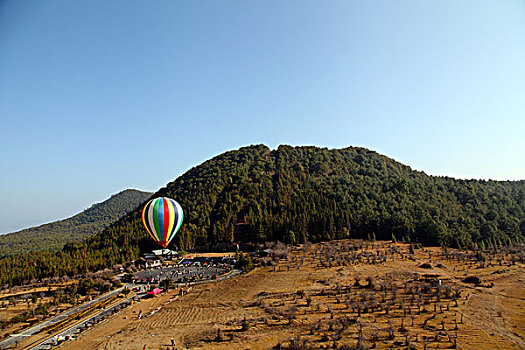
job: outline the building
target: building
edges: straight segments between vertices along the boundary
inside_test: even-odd
[[[159,267],[162,265],[162,261],[163,262],[161,258],[156,256],[150,257],[145,256],[140,258],[135,261],[135,266],[140,269],[141,268],[146,268]]]
[[[153,251],[149,253],[145,253],[144,256],[145,259],[152,259],[156,257],[160,258],[161,257],[165,259],[172,259],[178,257],[179,254],[175,251],[173,251],[169,249],[161,249],[157,250],[153,250]]]

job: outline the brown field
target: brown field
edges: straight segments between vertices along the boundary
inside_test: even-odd
[[[64,350],[93,349],[149,349],[171,349],[172,338],[176,349],[314,349],[322,348],[355,349],[377,348],[432,349],[525,349],[525,271],[523,262],[513,259],[511,254],[487,253],[484,261],[474,259],[472,252],[449,250],[445,253],[439,248],[416,249],[411,255],[409,245],[384,242],[364,242],[344,240],[314,245],[306,251],[300,248],[294,250],[275,267],[259,267],[249,273],[226,281],[195,286],[183,297],[175,298],[176,291],[135,304],[59,347]],[[482,281],[478,285],[461,282],[467,276],[478,276]],[[143,316],[139,321],[138,314],[142,311]],[[431,264],[425,268],[420,266],[425,263]]]

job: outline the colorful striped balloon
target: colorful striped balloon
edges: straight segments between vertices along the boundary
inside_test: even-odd
[[[148,232],[155,241],[164,248],[166,248],[181,226],[183,219],[183,212],[179,203],[170,198],[165,197],[161,197],[150,200],[143,209],[142,216],[143,223]]]

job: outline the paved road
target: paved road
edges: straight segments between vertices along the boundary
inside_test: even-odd
[[[121,292],[123,287],[115,290],[99,297],[93,300],[68,310],[61,314],[46,320],[29,328],[25,330],[20,333],[11,335],[11,337],[4,340],[0,341],[0,349],[5,349],[14,345],[20,341],[25,337],[31,336],[40,332],[42,328],[43,328],[56,323],[64,319],[77,312],[84,310],[94,304],[109,298]]]
[[[30,348],[30,350],[43,350],[50,349],[57,344],[57,339],[66,339],[70,338],[86,329],[87,329],[111,316],[121,310],[121,309],[130,305],[132,300],[138,300],[145,294],[139,294],[127,298],[108,308],[99,312],[85,320],[62,331],[53,337],[46,340]]]
[[[232,271],[228,273],[217,277],[216,281],[220,281],[228,279],[236,276],[242,274],[242,270],[234,269]],[[211,281],[209,280],[202,280],[200,281],[190,282],[189,285],[200,284],[204,283],[208,283]]]

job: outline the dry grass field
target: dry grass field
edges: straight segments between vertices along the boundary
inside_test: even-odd
[[[401,349],[525,349],[525,273],[522,250],[479,253],[437,248],[413,249],[407,244],[342,240],[296,248],[280,259],[276,266],[259,267],[248,273],[226,281],[195,286],[182,298],[175,298],[176,291],[134,304],[112,318],[60,346],[64,350],[93,349],[149,349],[172,349],[172,338],[176,349]],[[474,283],[464,283],[466,277],[473,277]]]
[[[0,293],[0,325],[0,338],[2,338],[7,334],[17,333],[30,325],[38,322],[43,319],[42,315],[31,316],[24,322],[13,323],[7,322],[15,317],[25,313],[29,313],[38,308],[38,305],[51,303],[54,299],[47,295],[54,291],[62,290],[69,285],[64,283],[63,284],[51,285],[47,287],[36,287],[20,286],[5,290]],[[47,309],[50,317],[69,309],[72,305],[64,303],[59,303]]]

